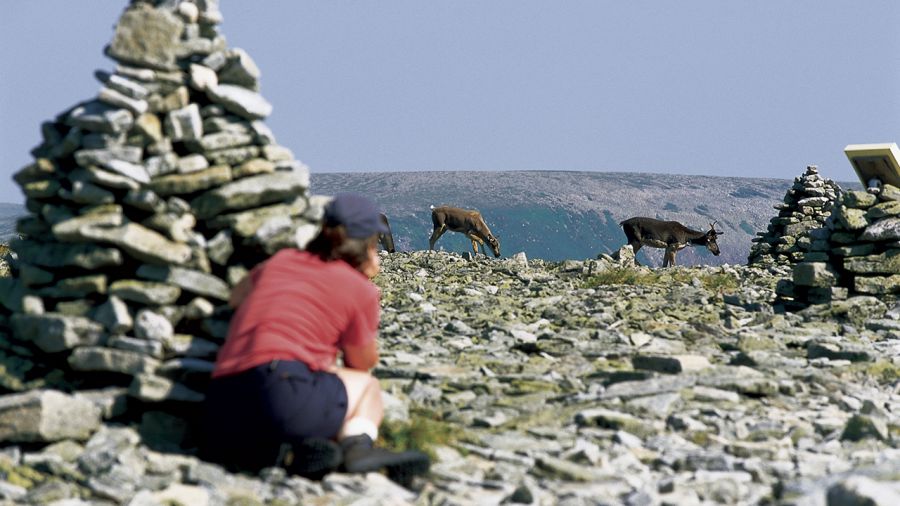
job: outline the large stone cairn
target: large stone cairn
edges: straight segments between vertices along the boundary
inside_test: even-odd
[[[801,303],[821,303],[857,295],[867,295],[882,298],[900,293],[900,188],[887,184],[877,196],[863,191],[845,192],[823,228],[811,231],[813,241],[804,261],[794,266],[792,283],[784,283],[779,292]]]
[[[13,176],[24,192],[29,215],[18,222],[20,237],[11,244],[16,256],[12,277],[0,280],[0,301],[7,312],[1,316],[0,355],[25,359],[25,372],[47,362],[64,373],[63,390],[118,385],[122,388],[104,401],[107,407],[138,400],[140,406],[193,405],[199,400],[232,315],[227,305],[230,290],[249,269],[282,247],[303,245],[316,233],[324,199],[307,196],[309,172],[286,147],[278,145],[263,121],[273,108],[259,93],[259,69],[242,49],[228,49],[216,26],[222,21],[216,0],[132,1],[121,17],[106,53],[118,63],[113,72],[96,72],[101,88],[96,98],[82,102],[42,125],[43,142],[31,152],[36,160]],[[6,406],[28,406],[39,411],[62,401],[32,392]],[[0,431],[0,441],[34,441],[53,437],[33,433],[33,429]],[[5,391],[26,391],[44,379],[3,380]],[[85,409],[66,405],[59,411],[79,413]]]
[[[786,193],[782,202],[773,207],[780,212],[770,222],[766,231],[758,233],[758,237],[754,238],[748,259],[748,265],[785,265],[796,264],[803,260],[812,243],[809,234],[811,230],[821,228],[832,211],[835,201],[841,196],[841,189],[836,183],[819,175],[817,166],[809,165],[804,174],[795,178],[793,185]]]

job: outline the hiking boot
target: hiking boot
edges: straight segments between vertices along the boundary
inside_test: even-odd
[[[320,480],[326,475],[339,467],[343,459],[343,454],[341,446],[331,440],[320,438],[309,438],[298,444],[289,445],[282,459],[285,468],[289,473],[299,475],[312,480]]]
[[[340,442],[343,453],[343,462],[340,469],[349,473],[363,473],[385,469],[389,478],[402,486],[408,487],[412,482],[413,477],[427,472],[430,464],[428,456],[421,452],[415,451],[394,452],[389,450],[374,447],[372,439],[367,435],[359,435],[345,438]]]

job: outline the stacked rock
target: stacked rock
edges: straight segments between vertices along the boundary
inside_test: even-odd
[[[819,175],[817,166],[809,165],[803,175],[795,178],[793,186],[786,192],[783,202],[773,207],[780,212],[769,223],[767,231],[758,233],[758,237],[754,238],[748,259],[748,265],[788,265],[797,263],[803,260],[813,241],[809,236],[811,230],[821,228],[832,211],[835,202],[841,194],[841,189],[836,183]]]
[[[13,339],[1,348],[62,364],[67,372],[78,371],[79,382],[92,375],[130,385],[129,395],[142,401],[198,401],[229,322],[228,292],[249,269],[284,246],[303,246],[316,233],[324,199],[308,197],[309,170],[273,137],[263,120],[273,108],[259,93],[259,70],[245,50],[229,49],[216,27],[222,20],[216,0],[133,0],[121,17],[106,53],[118,63],[114,72],[96,72],[102,88],[96,98],[83,102],[42,125],[43,142],[31,152],[36,160],[13,176],[24,192],[29,215],[18,222],[19,239],[10,244],[18,257],[12,277],[0,281],[0,301],[10,313],[3,318]]]
[[[844,194],[827,222],[827,227],[812,233],[813,242],[804,262],[795,265],[793,272],[793,286],[783,292],[801,302],[818,303],[845,298],[851,295],[870,295],[879,297],[900,293],[900,188],[887,184],[877,196],[863,191],[849,191]]]

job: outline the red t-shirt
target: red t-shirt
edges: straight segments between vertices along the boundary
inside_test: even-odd
[[[251,271],[252,288],[233,316],[226,341],[220,349],[212,377],[234,374],[273,360],[295,360],[303,362],[313,370],[325,370],[335,363],[338,351],[349,345],[358,346],[367,344],[376,337],[380,314],[379,290],[367,277],[342,260],[324,262],[316,255],[294,249],[283,249]]]

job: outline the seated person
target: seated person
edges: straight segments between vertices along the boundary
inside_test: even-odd
[[[393,452],[373,446],[384,414],[379,381],[368,371],[376,365],[379,357],[376,337],[380,315],[380,290],[369,280],[379,274],[378,235],[386,231],[373,202],[358,194],[338,194],[326,207],[322,230],[304,251],[285,248],[254,268],[233,290],[230,302],[236,308],[225,343],[219,351],[205,403],[200,457],[250,471],[281,464],[290,472],[317,479],[335,469],[355,473],[387,469],[389,477],[407,486],[413,475],[428,471],[428,457],[419,451]],[[335,365],[339,353],[344,366]]]

